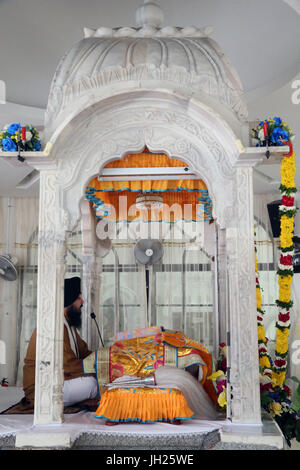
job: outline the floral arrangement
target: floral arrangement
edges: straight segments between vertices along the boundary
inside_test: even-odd
[[[209,376],[208,379],[212,380],[217,394],[217,402],[221,409],[225,409],[228,404],[226,400],[227,366],[226,345],[224,342],[219,345],[219,356],[215,366],[216,372]]]
[[[27,125],[22,127],[20,123],[12,123],[12,124],[5,126],[3,130],[0,133],[0,149],[7,152],[20,150],[23,151],[41,151],[41,143],[37,129],[31,125]]]
[[[298,385],[292,401],[292,393],[290,388],[286,383],[281,387],[274,382],[266,367],[263,369],[260,364],[260,371],[264,373],[260,373],[260,390],[261,404],[262,408],[266,410],[279,426],[289,446],[291,445],[291,440],[295,438],[300,443],[300,382],[295,376],[290,379],[298,383]],[[226,402],[227,374],[226,347],[225,343],[221,343],[219,346],[220,353],[216,363],[215,372],[207,378],[212,380],[218,397],[217,402],[221,410],[225,410],[228,403]],[[270,363],[272,362],[269,357]]]
[[[288,444],[294,437],[300,442],[300,381],[295,377],[290,378],[298,383],[298,387],[294,394],[293,403],[291,397],[291,391],[286,382],[286,378],[288,351],[288,337],[291,324],[290,319],[290,310],[293,304],[291,300],[291,285],[293,277],[293,258],[294,250],[293,237],[296,208],[294,204],[294,195],[296,191],[295,182],[295,155],[291,141],[286,141],[281,144],[289,144],[290,152],[284,155],[281,166],[281,184],[280,189],[282,196],[279,212],[281,224],[280,243],[280,256],[278,270],[279,297],[276,303],[279,310],[276,326],[275,358],[273,366],[267,351],[267,340],[264,333],[263,318],[259,314],[263,314],[261,307],[261,295],[258,278],[257,269],[256,246],[255,251],[257,301],[258,323],[258,335],[259,349],[261,405],[275,420],[281,429]],[[272,367],[270,375],[270,366]]]
[[[258,337],[259,363],[262,374],[265,375],[271,376],[272,372],[272,362],[267,349],[267,344],[268,340],[265,335],[265,331],[264,327],[263,318],[265,312],[262,309],[262,300],[258,274],[257,252],[256,243],[256,233],[254,233],[255,253],[255,261],[256,283],[256,295],[257,315]]]
[[[295,155],[292,145],[289,142],[290,152],[284,155],[281,165],[281,183],[280,190],[282,195],[281,204],[279,207],[279,212],[281,228],[280,235],[280,256],[278,270],[279,297],[276,301],[279,311],[276,326],[276,335],[275,358],[272,376],[273,380],[278,386],[282,386],[285,379],[287,366],[288,348],[288,338],[291,324],[290,319],[290,310],[293,304],[291,297],[291,285],[293,278],[293,265],[294,245],[293,241],[294,227],[294,219],[296,212],[296,208],[294,204],[294,195],[296,191],[295,183],[294,179],[296,170],[295,165]]]
[[[258,126],[252,130],[252,137],[258,141],[257,146],[281,146],[287,142],[291,142],[294,136],[292,132],[290,127],[279,117],[275,117],[272,119],[268,119],[260,122]]]
[[[300,442],[300,381],[295,377],[290,378],[299,384],[292,399],[291,390],[286,383],[286,376],[288,352],[288,339],[290,327],[290,310],[293,304],[291,297],[291,285],[293,277],[293,262],[294,246],[293,242],[294,220],[296,209],[294,202],[294,195],[296,191],[295,182],[295,155],[291,142],[282,142],[289,145],[290,152],[284,155],[281,166],[281,184],[280,189],[282,197],[279,213],[281,222],[280,245],[280,257],[278,269],[279,297],[276,302],[279,310],[276,328],[275,358],[273,363],[268,353],[264,327],[261,292],[258,275],[257,255],[256,242],[255,247],[256,292],[257,310],[258,338],[260,376],[260,387],[261,405],[273,418],[279,426],[288,444],[295,438]],[[222,409],[226,407],[226,346],[223,342],[220,346],[220,356],[216,365],[216,371],[209,377],[214,383],[218,397],[218,403]]]
[[[282,364],[282,359],[277,357],[278,353],[277,350],[279,347],[276,342],[276,358],[274,364],[268,354],[267,345],[267,339],[265,335],[263,320],[264,311],[262,310],[261,299],[261,291],[258,276],[257,252],[255,240],[255,259],[256,281],[257,314],[258,328],[258,341],[259,355],[260,377],[260,387],[261,405],[271,416],[278,424],[289,446],[291,439],[295,438],[300,442],[300,384],[294,395],[294,402],[291,401],[291,390],[286,384],[282,384],[283,377],[280,368],[284,365],[286,371],[286,361]],[[279,312],[279,322],[283,318]],[[300,382],[294,377],[291,378],[297,382]],[[284,350],[289,347],[286,343]],[[277,328],[281,327],[277,323]]]
[[[286,384],[282,387],[274,385],[274,383],[270,377],[260,375],[260,387],[261,405],[272,417],[278,424],[289,446],[291,445],[291,440],[295,438],[300,443],[300,381],[295,377],[290,378],[299,384],[294,394],[293,400],[292,402],[291,395],[292,395],[291,390]]]

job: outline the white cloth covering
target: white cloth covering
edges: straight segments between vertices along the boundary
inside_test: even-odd
[[[155,378],[157,386],[168,388],[177,388],[182,392],[186,399],[188,406],[195,414],[195,418],[209,420],[215,420],[217,416],[217,413],[212,402],[200,383],[188,372],[184,370],[167,366],[162,366],[155,370]]]
[[[154,433],[165,434],[184,434],[210,432],[217,430],[232,424],[227,420],[206,421],[194,419],[182,423],[181,426],[175,426],[169,423],[163,423],[159,422],[150,424],[134,423],[126,423],[108,428],[105,424],[105,420],[99,419],[95,419],[93,412],[82,412],[70,415],[64,415],[64,423],[57,425],[49,424],[51,425],[33,426],[33,415],[0,415],[0,437],[14,435],[18,432],[35,432],[38,434],[42,432],[52,432],[56,433],[61,432],[69,432],[71,436],[71,442],[73,442],[84,432],[102,435],[117,434],[124,436],[124,433],[131,433],[134,439],[134,435],[148,434],[153,435]],[[0,388],[0,412],[13,405],[23,397],[23,391],[21,387],[10,387],[6,388]]]
[[[83,377],[79,377],[74,379],[64,381],[63,392],[63,398],[65,406],[70,406],[74,404],[82,401],[88,399],[96,398],[98,391],[97,382],[95,378],[91,376],[87,376]]]

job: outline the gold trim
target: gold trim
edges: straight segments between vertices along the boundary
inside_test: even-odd
[[[97,378],[99,387],[110,382],[109,371],[109,363],[110,351],[110,347],[106,347],[104,348],[99,348],[97,352],[96,367]]]
[[[95,352],[93,352],[83,360],[83,368],[84,374],[91,374],[96,373],[95,360]]]
[[[173,347],[171,347],[165,344],[164,347],[164,365],[167,366],[176,367],[177,359],[177,348]]]
[[[186,367],[196,363],[206,367],[207,369],[207,365],[199,355],[191,354],[190,355],[178,357],[178,368],[182,369]]]

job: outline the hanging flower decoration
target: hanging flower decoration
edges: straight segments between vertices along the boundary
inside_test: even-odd
[[[292,141],[294,136],[292,132],[290,127],[279,117],[275,117],[272,119],[268,119],[260,122],[258,126],[252,130],[252,137],[258,141],[257,146],[280,146],[284,145],[284,143]]]
[[[17,150],[26,151],[40,151],[42,148],[38,130],[31,125],[27,125],[22,127],[20,123],[12,123],[12,124],[5,126],[3,130],[0,133],[0,147],[1,151],[8,152],[19,151]]]
[[[281,228],[280,237],[280,244],[279,263],[277,272],[278,276],[279,292],[279,297],[276,301],[279,311],[276,326],[276,334],[275,357],[274,365],[272,374],[273,384],[282,387],[286,376],[288,352],[288,340],[291,323],[290,320],[290,311],[293,305],[291,298],[291,286],[293,278],[293,264],[294,246],[293,242],[294,226],[294,218],[297,210],[294,203],[294,195],[296,191],[295,183],[294,179],[296,170],[295,165],[295,154],[291,143],[288,143],[290,148],[290,152],[284,156],[281,166],[281,183],[280,190],[282,195],[281,204],[279,208],[280,224]]]
[[[288,350],[288,339],[290,327],[290,310],[293,304],[291,300],[291,285],[293,277],[293,261],[294,247],[293,242],[294,220],[296,209],[293,197],[296,191],[294,179],[295,173],[295,155],[291,142],[282,142],[289,145],[290,152],[284,156],[281,166],[281,184],[280,189],[282,196],[279,212],[281,224],[279,264],[278,269],[279,298],[276,302],[279,310],[276,328],[275,358],[271,373],[269,367],[272,363],[267,351],[267,342],[264,331],[263,320],[261,305],[261,293],[259,289],[256,248],[255,253],[257,300],[258,324],[259,359],[261,372],[260,377],[260,387],[261,405],[278,424],[289,446],[294,438],[300,442],[300,381],[295,377],[290,378],[299,384],[292,401],[290,388],[286,385],[286,377]]]
[[[265,375],[271,377],[272,371],[272,362],[270,357],[268,353],[267,344],[268,341],[265,335],[265,332],[263,320],[264,312],[262,308],[262,301],[261,290],[259,282],[258,271],[257,255],[256,240],[256,233],[254,233],[255,253],[255,261],[256,283],[256,295],[257,315],[258,339],[259,363],[262,375]]]
[[[295,439],[300,443],[300,382],[295,376],[290,378],[299,384],[292,399],[292,393],[290,387],[286,384],[282,387],[275,385],[270,377],[261,375],[260,378],[260,389],[261,405],[271,416],[279,426],[289,446],[291,445],[291,440]]]

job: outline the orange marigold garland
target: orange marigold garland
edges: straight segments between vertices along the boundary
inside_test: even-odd
[[[276,303],[279,309],[278,317],[276,325],[276,333],[275,356],[274,364],[272,372],[272,378],[273,384],[282,387],[286,376],[288,352],[288,338],[291,324],[290,319],[290,313],[293,303],[291,299],[291,286],[293,278],[293,264],[294,246],[293,242],[294,226],[294,219],[296,212],[296,208],[294,204],[294,196],[296,189],[294,180],[296,168],[295,167],[295,155],[292,145],[289,141],[290,152],[284,156],[281,166],[281,184],[280,189],[282,196],[279,212],[281,224],[280,243],[280,256],[277,274],[278,274],[279,293],[279,297]]]

